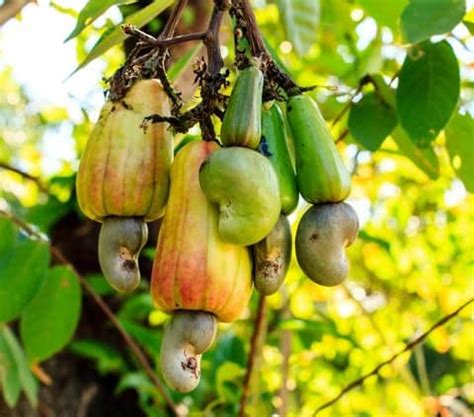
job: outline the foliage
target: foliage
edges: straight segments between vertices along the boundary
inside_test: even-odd
[[[311,416],[346,386],[400,350],[418,334],[473,296],[474,254],[474,200],[471,194],[474,190],[473,119],[474,74],[472,69],[473,15],[461,0],[393,0],[382,3],[376,0],[317,0],[279,1],[263,0],[253,2],[258,23],[275,60],[303,86],[317,86],[309,94],[318,102],[348,166],[352,169],[354,185],[350,200],[361,218],[362,230],[355,244],[348,251],[352,265],[347,283],[334,288],[319,287],[303,276],[294,258],[283,289],[267,299],[267,328],[251,386],[248,415],[270,415],[279,410],[289,416]],[[56,229],[63,218],[80,216],[74,192],[75,168],[92,126],[85,107],[80,117],[74,117],[64,103],[32,109],[27,91],[14,80],[15,68],[1,66],[0,77],[3,93],[0,97],[0,390],[7,405],[14,408],[23,390],[31,404],[37,405],[39,388],[37,365],[64,349],[93,365],[98,378],[112,374],[117,382],[116,396],[130,389],[138,392],[138,406],[149,416],[166,416],[166,405],[155,384],[134,357],[128,346],[101,339],[101,334],[73,337],[85,315],[79,282],[86,282],[112,306],[120,324],[154,362],[158,356],[166,315],[153,308],[147,283],[149,276],[134,295],[114,296],[97,274],[81,276],[68,265],[55,265]],[[468,407],[473,405],[470,366],[474,349],[472,307],[429,335],[427,342],[410,351],[318,415],[325,416],[431,416],[449,406]],[[185,404],[193,415],[237,416],[258,298],[253,296],[245,319],[230,325],[221,325],[215,347],[203,356],[201,385],[192,394],[171,393],[173,401]],[[123,55],[118,45],[126,38],[121,29],[100,17],[107,9],[130,2],[90,0],[82,10],[66,10],[77,18],[67,39],[77,44],[77,70],[98,59],[108,75],[117,69]],[[46,135],[65,130],[72,134],[77,158],[74,163],[62,162],[54,172],[46,168],[51,157],[43,142]],[[128,16],[126,21],[142,26],[158,16],[172,1],[158,0]],[[196,47],[187,51],[170,71],[177,83],[200,49]],[[294,229],[307,205],[300,201],[299,210],[291,218]],[[105,316],[95,317],[103,329],[109,326]],[[83,87],[99,90],[102,73],[97,73],[97,84]],[[223,35],[223,42],[231,50],[232,37]],[[229,53],[224,62],[231,69],[233,56]],[[82,216],[79,227],[89,227]],[[70,229],[71,240],[79,235]],[[57,5],[57,13],[67,12]],[[153,247],[145,249],[153,257]]]

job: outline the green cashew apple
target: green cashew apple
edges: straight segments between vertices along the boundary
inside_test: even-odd
[[[165,327],[161,348],[160,361],[164,378],[168,385],[175,390],[183,393],[192,391],[198,385],[201,373],[200,367],[201,355],[211,347],[215,339],[217,328],[217,323],[216,318],[213,314],[199,311],[195,311],[177,310]]]
[[[346,278],[348,270],[348,262],[345,252],[345,248],[351,245],[357,236],[359,224],[357,214],[349,204],[341,203],[313,205],[303,216],[298,226],[296,235],[295,248],[297,260],[304,273],[317,284],[328,286],[338,285]]]
[[[298,95],[290,98],[287,105],[287,115],[295,147],[296,169],[296,179],[299,190],[303,198],[310,203],[342,202],[349,194],[351,189],[351,178],[337,150],[330,132],[323,118],[315,101],[309,96]]]
[[[140,273],[138,263],[138,256],[141,250],[144,246],[148,237],[148,229],[146,224],[142,218],[128,217],[108,217],[103,220],[99,236],[98,251],[99,263],[104,274],[110,285],[119,292],[131,292],[137,287],[140,281]]]
[[[201,167],[199,178],[201,187],[208,200],[219,207],[219,217],[218,228],[219,234],[224,241],[244,246],[255,244],[269,234],[277,222],[280,214],[281,208],[278,179],[270,162],[262,155],[250,149],[238,147],[220,149],[211,154]]]
[[[288,214],[292,212],[296,207],[298,203],[298,192],[293,165],[290,156],[288,148],[288,139],[283,114],[278,105],[274,104],[268,109],[263,110],[262,115],[262,139],[260,145],[260,151],[269,159],[273,166],[278,177],[282,210],[283,213]]]
[[[290,225],[286,216],[281,215],[277,223],[269,235],[264,238],[263,240],[252,246],[252,251],[254,266],[254,283],[256,288],[259,293],[266,296],[275,293],[280,287],[286,275],[291,259],[291,253],[292,245]]]
[[[225,113],[221,129],[221,137],[222,143],[226,146],[241,146],[256,149],[260,141],[261,135],[261,116],[262,98],[264,77],[262,72],[254,66],[250,66],[240,72],[235,86],[232,91],[227,109]]]

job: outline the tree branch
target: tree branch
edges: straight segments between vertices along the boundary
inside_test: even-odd
[[[459,314],[464,309],[474,302],[474,298],[471,298],[449,314],[443,317],[429,328],[428,330],[409,343],[401,350],[393,355],[388,359],[378,365],[371,371],[350,383],[339,392],[334,398],[320,406],[316,411],[315,414],[316,415],[323,410],[333,405],[348,393],[357,387],[362,385],[365,381],[367,379],[378,374],[383,367],[392,363],[400,356],[406,352],[414,349],[417,345],[421,343],[435,330],[448,322]]]
[[[14,17],[29,3],[36,2],[36,0],[6,0],[0,8],[0,27],[4,24],[9,20]]]
[[[177,416],[181,415],[179,410],[165,389],[162,383],[153,370],[146,356],[134,339],[130,336],[121,324],[119,320],[112,311],[107,304],[93,289],[83,276],[79,273],[75,267],[66,257],[59,248],[53,245],[47,238],[24,221],[13,214],[0,209],[0,215],[11,220],[22,230],[29,236],[43,241],[47,243],[53,256],[61,263],[70,267],[77,276],[86,291],[96,304],[100,308],[120,334],[121,336],[141,365],[143,369],[155,386],[158,391],[174,414]]]
[[[15,173],[26,179],[35,183],[41,191],[49,195],[49,191],[47,187],[43,183],[40,178],[39,178],[21,170],[17,168],[13,167],[6,163],[2,162],[0,162],[0,169],[2,169],[10,171]]]
[[[250,392],[250,384],[254,367],[258,353],[259,340],[263,332],[265,323],[265,316],[266,296],[260,296],[256,314],[253,333],[251,338],[250,349],[248,357],[247,368],[243,384],[243,390],[241,399],[239,417],[245,417],[245,411]]]

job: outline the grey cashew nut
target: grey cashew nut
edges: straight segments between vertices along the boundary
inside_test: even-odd
[[[99,262],[104,276],[113,288],[120,292],[129,292],[135,289],[138,285],[140,281],[140,274],[138,262],[138,257],[141,250],[147,241],[148,235],[148,229],[146,223],[142,218],[128,217],[108,217],[104,219],[99,235],[98,250]]]
[[[353,208],[347,203],[314,204],[303,216],[298,226],[295,244],[295,250],[298,262],[301,268],[309,278],[320,285],[331,286],[339,284],[346,278],[348,270],[348,262],[345,252],[345,248],[351,245],[357,236],[359,224],[357,215]]]
[[[196,388],[199,382],[201,373],[200,364],[202,354],[210,348],[215,339],[217,328],[216,318],[213,314],[200,311],[193,311],[179,310],[174,312],[172,317],[165,327],[161,348],[161,367],[164,378],[168,385],[175,390],[181,392],[189,392]]]

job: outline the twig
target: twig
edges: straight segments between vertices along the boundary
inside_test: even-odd
[[[167,47],[176,45],[181,43],[198,40],[202,40],[206,37],[206,32],[200,32],[192,33],[166,38],[156,38],[131,25],[125,25],[123,28],[124,33],[133,36],[137,38],[141,41],[150,46],[154,46]]]
[[[75,267],[66,257],[59,248],[46,239],[43,235],[35,230],[27,223],[13,214],[0,209],[0,215],[11,220],[17,225],[26,233],[31,236],[46,242],[49,246],[52,254],[59,262],[70,267],[77,276],[86,291],[115,327],[131,350],[157,389],[175,415],[179,415],[177,408],[173,401],[165,389],[162,383],[154,372],[145,355],[141,349],[135,341],[127,332],[123,327],[118,319],[106,303],[93,289],[83,276],[79,273]]]
[[[42,183],[41,179],[17,168],[11,166],[3,162],[0,162],[0,168],[3,169],[13,172],[21,176],[26,179],[31,181],[35,183],[41,191],[48,194],[49,192],[48,188]]]
[[[339,392],[334,398],[320,406],[316,411],[315,415],[334,404],[355,388],[362,385],[365,381],[367,379],[378,374],[383,367],[392,363],[400,356],[406,352],[411,350],[426,339],[432,332],[446,323],[458,315],[461,311],[474,302],[474,298],[471,298],[451,313],[443,317],[429,328],[428,330],[409,343],[401,350],[393,355],[388,359],[376,366],[373,370],[350,383]]]
[[[4,24],[9,20],[17,15],[27,4],[33,2],[37,2],[34,0],[6,0],[0,7],[0,27]]]
[[[257,346],[264,328],[265,318],[265,314],[266,296],[260,296],[257,309],[255,320],[253,333],[251,339],[246,372],[243,384],[242,396],[240,402],[240,408],[239,417],[245,417],[245,411],[250,393],[250,384],[258,351]]]
[[[281,402],[279,406],[279,417],[286,417],[288,412],[288,400],[289,394],[288,387],[289,365],[289,361],[291,353],[292,336],[290,330],[282,330],[280,342],[280,348],[282,356],[282,366],[281,364],[282,381],[279,395]],[[282,310],[282,320],[288,320],[291,316],[288,301],[288,293],[284,287],[282,290],[282,296],[284,299],[284,306]]]

